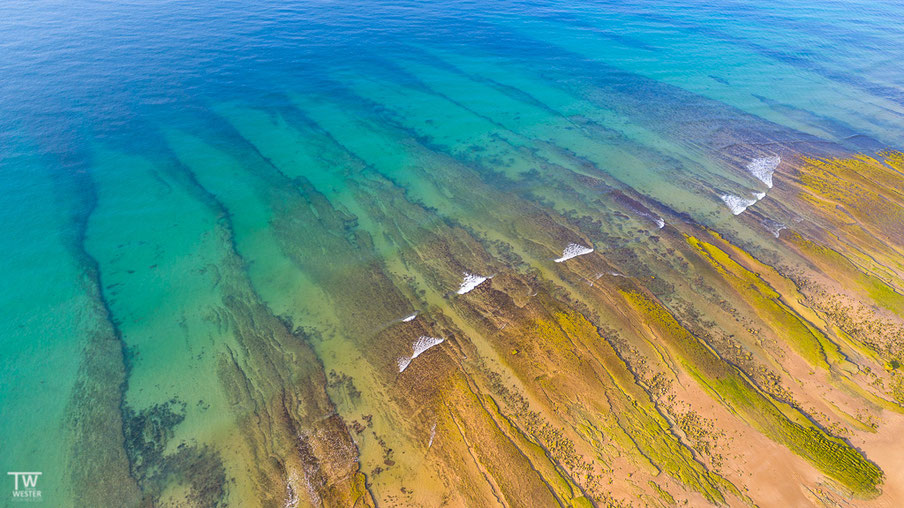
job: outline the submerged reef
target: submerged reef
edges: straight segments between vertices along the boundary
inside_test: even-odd
[[[256,226],[222,218],[233,199],[226,191],[201,189],[207,181],[188,157],[169,178],[203,200],[215,227],[219,261],[199,274],[217,294],[202,322],[216,342],[203,346],[196,368],[214,369],[220,394],[193,404],[179,397],[142,406],[130,396],[145,358],[129,349],[126,394],[121,406],[124,450],[142,503],[221,507],[243,498],[268,506],[483,505],[594,506],[691,504],[748,505],[774,501],[869,502],[897,493],[893,444],[904,421],[904,261],[904,234],[894,226],[904,204],[903,154],[896,152],[850,156],[784,155],[771,178],[770,199],[731,217],[733,227],[698,221],[653,198],[622,188],[606,174],[557,173],[550,200],[568,200],[575,208],[564,213],[528,194],[503,194],[472,168],[418,174],[426,186],[469,193],[468,206],[484,207],[482,216],[449,220],[410,195],[335,139],[323,137],[323,147],[355,173],[346,195],[328,197],[302,176],[284,173],[284,154],[235,143],[231,152],[264,181],[244,205],[265,210],[271,233],[255,240],[284,260],[282,271],[300,275],[276,286],[247,267],[258,254],[242,242]],[[180,150],[229,159],[211,143],[198,137]],[[289,287],[305,297],[302,305],[278,300]],[[187,427],[213,421],[221,438]],[[773,231],[763,228],[764,220],[784,225]],[[857,185],[858,192],[839,192],[840,185]],[[123,341],[136,331],[121,324]],[[458,206],[449,196],[442,209]]]
[[[523,26],[502,18],[463,28],[452,16],[433,21],[437,42],[391,37],[360,55],[282,54],[264,60],[304,76],[287,81],[230,67],[209,76],[254,80],[201,97],[146,101],[122,120],[101,122],[111,130],[70,148],[42,199],[59,207],[45,220],[67,234],[49,239],[69,264],[58,302],[16,329],[32,332],[10,375],[33,378],[40,404],[4,390],[16,418],[26,420],[28,403],[46,408],[48,444],[25,438],[5,441],[17,458],[52,449],[57,506],[200,507],[553,506],[904,506],[904,226],[904,153],[857,130],[888,138],[885,124],[855,128],[764,96],[753,105],[728,84],[745,80],[723,65],[688,76],[665,67],[691,55],[579,25],[564,13]],[[636,69],[582,53],[607,34],[606,42],[643,53]],[[286,45],[302,40],[326,52],[352,43],[322,28],[284,33]],[[900,114],[876,99],[868,109],[892,127]],[[723,44],[728,34],[676,26]],[[771,76],[751,62],[751,77]],[[808,74],[844,75],[818,66]],[[27,437],[16,421],[5,432]],[[655,28],[653,42],[673,32]]]

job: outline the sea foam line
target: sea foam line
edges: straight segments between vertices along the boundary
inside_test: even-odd
[[[637,210],[636,214],[644,218],[648,219],[652,221],[657,225],[658,229],[663,229],[665,225],[665,222],[663,218],[653,213]]]
[[[459,289],[457,290],[457,294],[461,295],[469,292],[491,277],[486,277],[478,275],[473,274],[468,272],[464,272],[464,278],[461,284]]]
[[[757,193],[752,193],[753,199],[745,198],[731,194],[724,194],[720,196],[723,201],[729,208],[734,215],[738,215],[760,200],[766,197],[766,192],[755,192]]]
[[[434,423],[431,429],[431,430],[428,443],[428,450],[433,445],[434,439],[436,435],[436,431],[437,423]]]
[[[771,189],[773,186],[773,175],[775,170],[782,160],[778,155],[753,159],[746,167],[748,172],[761,181]]]
[[[738,215],[745,211],[750,206],[756,203],[757,199],[747,199],[730,194],[725,194],[720,197],[729,208],[734,215]]]
[[[575,257],[593,252],[594,250],[593,248],[587,247],[574,243],[570,243],[564,250],[561,257],[553,261],[560,263]]]
[[[640,217],[648,219],[654,222],[661,230],[665,225],[665,220],[640,202],[618,191],[614,192],[614,199],[620,204]]]
[[[780,222],[768,218],[763,221],[764,227],[773,234],[775,238],[779,238],[781,230],[788,229],[786,225]]]
[[[410,364],[414,359],[433,347],[442,343],[446,339],[427,336],[420,336],[412,345],[413,354],[409,357],[403,357],[398,359],[399,373],[403,372]]]

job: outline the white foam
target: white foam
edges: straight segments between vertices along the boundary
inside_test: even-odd
[[[431,429],[430,435],[428,443],[428,449],[431,447],[435,437],[436,433],[436,427],[437,425],[438,424],[434,423]]]
[[[478,286],[490,277],[486,277],[477,275],[466,272],[464,272],[464,278],[457,293],[461,295],[469,292]]]
[[[748,199],[730,194],[721,195],[721,198],[729,208],[734,215],[738,215],[745,211],[750,206],[756,203],[758,199]]]
[[[303,486],[313,504],[318,505],[322,504],[322,499],[311,482],[308,475],[299,475],[297,471],[293,469],[287,474],[286,483],[287,490],[284,508],[297,508],[300,502],[298,493]]]
[[[747,199],[737,196],[731,194],[727,194],[720,196],[721,198],[731,210],[734,215],[738,215],[757,202],[766,197],[767,193],[765,192],[752,192],[753,199]]]
[[[299,503],[298,497],[295,491],[292,486],[292,482],[287,480],[286,485],[287,494],[284,505],[284,508],[297,508]]]
[[[403,372],[410,364],[414,359],[433,347],[442,343],[446,339],[427,336],[420,336],[412,345],[413,354],[407,358],[398,358],[399,373]]]
[[[665,224],[664,219],[653,213],[648,211],[639,210],[632,206],[632,210],[639,216],[650,220],[654,222],[658,227],[660,229],[664,228]]]
[[[419,313],[417,311],[401,319],[402,322],[409,322],[413,320],[417,317]]]
[[[564,250],[561,257],[553,261],[560,263],[575,257],[593,252],[595,250],[592,248],[573,243],[570,243]]]
[[[642,212],[640,215],[653,221],[658,227],[658,229],[664,228],[665,224],[664,219],[653,213]]]
[[[444,338],[438,338],[427,336],[421,336],[413,345],[413,352],[412,359],[417,357],[429,349],[444,342]]]
[[[781,230],[788,229],[786,225],[780,222],[769,219],[764,219],[763,224],[766,228],[769,231],[776,237],[774,238],[779,238]]]
[[[746,167],[748,171],[755,177],[771,188],[773,187],[773,175],[775,170],[782,160],[779,156],[768,156],[770,157],[757,158],[751,161]]]

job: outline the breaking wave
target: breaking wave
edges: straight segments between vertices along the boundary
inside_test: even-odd
[[[593,252],[595,250],[592,248],[573,243],[570,243],[564,250],[561,257],[553,261],[560,263],[575,257]]]
[[[734,215],[738,215],[745,211],[750,206],[756,203],[758,199],[750,199],[744,198],[730,194],[725,194],[720,197]]]
[[[433,347],[442,343],[446,339],[427,336],[420,336],[412,345],[413,354],[409,357],[403,357],[398,359],[399,373],[403,372],[410,364],[414,359]]]
[[[761,181],[771,189],[773,186],[773,175],[775,170],[782,160],[779,156],[770,156],[752,160],[746,167],[749,173]]]
[[[763,220],[763,224],[765,228],[769,231],[777,238],[779,238],[781,230],[788,229],[786,225],[780,222],[768,218]]]
[[[459,289],[457,290],[457,294],[461,295],[469,292],[478,286],[490,277],[486,277],[477,275],[465,272],[464,277]]]
[[[723,201],[729,208],[734,215],[738,215],[746,210],[750,206],[751,206],[766,196],[766,192],[759,192],[755,193],[752,193],[753,199],[745,198],[731,194],[724,194],[720,196]]]

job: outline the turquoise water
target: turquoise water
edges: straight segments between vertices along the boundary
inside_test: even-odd
[[[458,266],[417,271],[408,263],[421,238],[397,239],[395,225],[410,235],[441,230],[466,243],[501,241],[540,271],[570,232],[532,230],[514,219],[544,206],[563,216],[599,213],[593,188],[580,188],[581,176],[599,178],[612,188],[630,189],[706,225],[731,229],[758,241],[762,233],[736,222],[718,195],[758,192],[763,186],[742,169],[750,159],[788,151],[857,152],[904,146],[904,7],[895,2],[620,2],[576,5],[572,2],[151,2],[8,2],[0,7],[0,220],[0,471],[41,471],[46,503],[72,507],[105,491],[134,502],[134,476],[145,495],[177,496],[167,475],[136,472],[136,463],[162,451],[121,451],[122,429],[143,412],[181,419],[159,443],[166,455],[185,442],[226,472],[233,502],[252,489],[240,466],[247,459],[224,358],[236,358],[258,376],[262,393],[291,377],[316,379],[330,372],[353,373],[366,402],[347,399],[334,386],[305,398],[315,407],[334,404],[341,415],[368,411],[368,394],[380,393],[381,374],[363,358],[383,346],[367,341],[373,330],[430,305],[444,306],[441,292],[420,288],[459,285]],[[286,344],[295,328],[304,329],[311,351],[298,353],[290,367],[258,359],[254,344]],[[462,250],[468,269],[489,275],[499,268],[498,261]],[[77,464],[95,464],[110,482],[102,486]],[[364,447],[362,462],[378,452]]]

